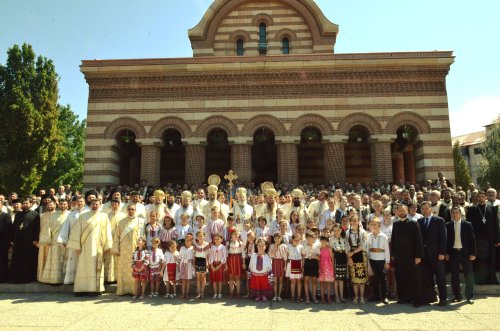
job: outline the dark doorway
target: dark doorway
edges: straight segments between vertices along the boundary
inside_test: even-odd
[[[119,160],[119,176],[121,185],[132,185],[140,183],[141,149],[136,142],[136,136],[134,132],[127,129],[119,132],[116,137]]]
[[[217,174],[222,178],[230,170],[231,166],[231,148],[228,141],[228,136],[225,130],[217,128],[210,131],[207,136],[207,143],[205,157],[206,164],[205,173],[207,178],[213,174]]]
[[[371,149],[370,138],[370,132],[364,127],[359,125],[352,127],[348,134],[349,138],[345,146],[345,158],[346,180],[349,183],[368,183],[372,181]]]
[[[163,140],[164,144],[161,156],[160,181],[161,185],[166,185],[167,183],[180,184],[185,184],[185,147],[182,142],[181,137],[182,139],[181,133],[175,129],[166,129],[163,135]]]
[[[324,184],[324,147],[322,143],[322,136],[320,131],[314,127],[306,127],[301,134],[301,139],[300,143],[297,147],[298,157],[298,177],[300,184],[312,183],[315,184]]]
[[[254,132],[253,139],[253,143],[251,151],[252,169],[252,181],[257,184],[267,181],[276,182],[277,180],[277,148],[275,142],[275,136],[273,131],[265,127],[261,127]]]

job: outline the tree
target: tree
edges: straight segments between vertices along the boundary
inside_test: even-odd
[[[480,164],[481,184],[483,187],[486,182],[490,183],[492,187],[496,188],[500,188],[500,122],[498,122],[487,129],[482,154],[485,160]]]
[[[7,51],[7,60],[5,66],[0,64],[0,190],[4,192],[15,191],[23,195],[31,193],[39,184],[46,169],[54,165],[60,144],[57,122],[58,114],[58,76],[52,61],[42,56],[36,57],[32,47],[26,43],[21,46],[15,45]]]
[[[69,105],[65,106],[59,106],[58,124],[57,124],[59,133],[62,138],[60,149],[54,166],[47,169],[43,176],[38,188],[46,188],[62,185],[70,184],[73,190],[81,190],[83,185],[84,140],[85,136],[86,120],[80,121],[75,113],[71,109]]]
[[[462,186],[462,188],[467,188],[469,184],[472,180],[467,164],[461,152],[461,147],[458,141],[456,141],[453,147],[453,155],[455,172],[455,176],[456,186]]]

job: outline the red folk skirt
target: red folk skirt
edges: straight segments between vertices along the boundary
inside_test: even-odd
[[[264,296],[273,296],[273,289],[271,286],[269,279],[269,273],[262,274],[258,274],[252,273],[250,279],[250,296],[254,298]]]
[[[228,257],[227,261],[228,267],[228,275],[231,276],[236,277],[240,277],[242,273],[242,267],[243,263],[242,256],[241,254],[229,254]]]
[[[273,258],[272,261],[272,271],[275,278],[277,278],[284,277],[285,275],[285,270],[284,272],[285,266],[285,260],[283,259]]]
[[[176,278],[176,275],[177,267],[176,263],[170,263],[166,264],[166,270],[168,278],[168,281],[175,282]]]
[[[222,265],[217,271],[213,271],[210,267],[210,280],[213,282],[223,282],[224,280],[224,266]],[[222,264],[221,263],[220,261],[215,261],[211,264],[215,267],[216,267]]]
[[[136,261],[132,267],[132,275],[134,279],[141,280],[147,280],[148,278],[148,272],[147,267],[144,267],[144,265],[142,261]]]

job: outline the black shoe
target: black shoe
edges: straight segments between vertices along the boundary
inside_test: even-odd
[[[385,298],[381,301],[384,302],[382,303],[386,305],[390,303],[389,302],[388,298]]]
[[[474,305],[474,300],[472,299],[467,299],[466,303],[467,301],[467,303],[472,305],[473,303]]]
[[[460,302],[462,301],[462,297],[460,296],[456,296],[450,301],[455,302]]]
[[[418,308],[422,305],[416,302],[414,302],[413,305],[413,307]]]
[[[438,306],[442,306],[443,307],[447,305],[447,300],[445,299],[441,300],[440,300],[438,304]]]

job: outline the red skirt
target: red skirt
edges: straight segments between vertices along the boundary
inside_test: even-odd
[[[166,265],[166,269],[168,277],[168,281],[173,281],[174,283],[176,279],[176,275],[177,267],[176,263],[169,263]]]
[[[236,277],[240,277],[242,273],[242,265],[243,263],[241,254],[229,254],[228,257],[227,261],[228,267],[228,275],[231,276]]]
[[[210,280],[213,282],[223,282],[224,280],[224,265],[222,265],[217,271],[213,271],[211,267],[210,270]],[[215,267],[216,267],[222,264],[221,263],[220,261],[216,261],[211,264]]]
[[[267,274],[252,274],[250,280],[250,296],[254,298],[264,296],[272,296],[274,292],[269,281],[269,275]]]
[[[285,267],[285,263],[284,259],[273,258],[272,261],[272,271],[275,278],[285,277],[285,273],[284,269]]]

